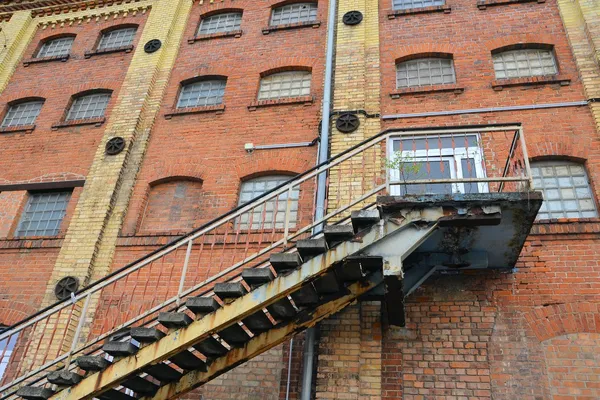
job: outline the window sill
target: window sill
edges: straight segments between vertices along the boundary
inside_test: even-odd
[[[536,220],[531,230],[530,235],[541,235],[564,234],[573,234],[596,233],[600,232],[600,218],[561,218],[559,219],[552,219]]]
[[[70,58],[70,54],[58,56],[45,57],[33,58],[27,59],[23,61],[23,66],[27,67],[31,64],[45,63],[47,62],[60,61],[65,62]]]
[[[440,6],[432,6],[417,8],[413,8],[400,10],[396,10],[392,13],[388,14],[388,19],[394,19],[397,17],[408,15],[427,13],[431,13],[442,12],[445,14],[451,13],[451,6],[447,5],[442,5]]]
[[[214,33],[212,34],[204,34],[195,36],[188,39],[188,43],[191,44],[195,43],[196,41],[200,41],[221,38],[225,38],[229,37],[240,38],[244,32],[241,30],[234,30],[234,31]]]
[[[128,45],[130,46],[125,46],[106,49],[98,50],[85,51],[84,56],[87,59],[97,55],[108,54],[122,52],[129,53],[133,51],[134,47],[133,45]]]
[[[34,124],[32,125],[27,125],[8,127],[4,127],[0,128],[0,133],[13,133],[17,132],[32,133],[36,126]]]
[[[523,3],[529,3],[533,2],[540,3],[545,3],[545,0],[480,0],[476,3],[479,10],[484,10],[488,7],[504,5]]]
[[[560,86],[566,86],[570,85],[571,79],[565,77],[560,75],[554,75],[552,76],[541,76],[521,78],[498,79],[493,81],[491,87],[496,91],[501,91],[504,87],[523,86],[527,86],[549,84],[560,84]]]
[[[261,107],[265,107],[282,105],[295,104],[300,104],[309,105],[314,102],[313,96],[303,96],[287,98],[271,100],[262,100],[251,103],[248,107],[248,111],[253,111]]]
[[[215,105],[195,107],[183,108],[179,109],[175,108],[171,110],[172,111],[164,115],[165,119],[170,119],[174,116],[191,114],[208,113],[213,112],[216,114],[222,114],[225,110],[225,105],[221,104],[222,105]]]
[[[269,26],[262,29],[262,33],[265,35],[275,31],[311,27],[316,28],[320,27],[321,23],[320,21],[310,21],[308,22],[303,22],[297,23],[285,24],[274,26]]]
[[[83,119],[68,121],[63,121],[59,123],[52,126],[52,130],[56,130],[60,128],[76,126],[93,125],[97,127],[101,126],[105,121],[105,117],[101,117],[99,118],[95,118]]]
[[[455,94],[459,94],[464,92],[465,88],[455,84],[442,84],[438,85],[414,87],[399,89],[389,94],[393,100],[399,98],[403,96],[418,94],[439,93],[448,92],[452,92]]]

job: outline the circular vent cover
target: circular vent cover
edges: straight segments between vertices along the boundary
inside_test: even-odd
[[[79,282],[77,278],[70,276],[66,276],[68,277],[63,278],[56,284],[54,292],[56,297],[60,300],[63,300],[70,297],[72,293],[74,293],[78,290],[79,286]]]
[[[351,26],[356,25],[360,23],[363,19],[363,14],[359,11],[350,11],[346,13],[345,13],[343,17],[343,24]]]
[[[124,150],[125,146],[125,140],[121,137],[115,137],[111,139],[106,143],[105,151],[107,155],[114,155],[118,154]]]
[[[144,51],[147,53],[153,53],[160,49],[162,45],[162,42],[158,39],[154,39],[147,42],[144,47]]]
[[[360,121],[358,117],[354,114],[348,113],[342,113],[336,121],[336,128],[341,132],[346,133],[350,133],[356,130],[360,125]]]

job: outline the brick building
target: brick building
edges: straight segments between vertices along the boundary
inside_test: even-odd
[[[0,379],[0,399],[22,396],[26,398],[353,399],[600,399],[600,286],[598,205],[600,170],[600,68],[598,7],[591,1],[455,0],[347,0],[308,2],[269,0],[16,0],[0,2],[0,293]],[[320,218],[329,226],[355,228],[347,242],[320,232]],[[110,371],[98,372],[80,361],[82,356],[106,358]],[[268,278],[242,274],[242,270],[266,266]],[[193,299],[216,295],[210,306]],[[327,190],[319,192],[319,179],[327,175]],[[311,247],[326,239],[320,255]],[[130,328],[142,326],[151,340]],[[333,159],[324,162],[322,145]],[[393,252],[384,243],[394,236]],[[288,269],[301,264],[298,275]],[[200,318],[218,308],[212,318]]]

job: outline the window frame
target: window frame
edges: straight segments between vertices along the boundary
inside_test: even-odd
[[[73,194],[73,188],[68,188],[66,189],[45,190],[37,191],[29,191],[28,193],[27,200],[14,231],[14,237],[20,238],[43,237],[55,237],[59,235],[61,231],[61,227],[66,217]],[[55,212],[62,213],[59,219],[49,219],[45,220],[41,219],[33,219],[32,216],[36,215],[37,209],[31,211],[30,209],[33,205],[34,199],[38,196],[51,196],[55,194],[63,196],[62,200],[60,197],[53,203],[56,204],[60,201],[64,203],[64,210],[51,209],[49,212],[48,209],[41,210],[41,213],[50,212],[52,214]],[[33,221],[38,224],[46,222],[46,227],[43,229],[30,229],[30,225],[24,230],[24,224],[30,222]],[[50,221],[55,221],[59,221],[56,227],[52,229],[52,232],[48,232],[48,225]],[[28,234],[31,231],[44,231],[43,234],[37,235]],[[28,219],[27,218],[27,213],[32,212]],[[37,203],[34,207],[38,207]]]
[[[397,60],[394,66],[395,74],[395,90],[405,90],[417,88],[426,88],[441,85],[457,85],[457,77],[455,65],[452,55],[415,55],[408,58]],[[431,65],[430,61],[438,61],[450,61],[450,66],[452,74],[453,82],[444,83],[446,82],[437,83],[421,84],[421,77],[419,73],[420,72],[418,62],[429,61],[429,72],[431,69]],[[419,79],[419,85],[410,85],[410,81],[408,65],[412,63],[417,63],[417,79]],[[406,75],[407,85],[405,86],[399,86],[399,68],[403,65],[407,65]],[[444,66],[440,62],[441,79],[445,76],[443,72]],[[431,83],[432,78],[431,74],[428,77]]]
[[[14,130],[25,129],[29,128],[34,127],[38,117],[40,115],[45,102],[45,98],[34,97],[29,98],[19,99],[8,103],[5,110],[3,114],[2,121],[0,121],[0,130]],[[21,105],[31,103],[40,103],[39,111],[32,122],[27,124],[9,125],[5,125],[6,120],[12,109]]]
[[[499,82],[517,79],[532,79],[544,77],[557,77],[560,73],[560,66],[553,45],[535,44],[529,44],[525,45],[518,45],[501,47],[492,51],[492,65],[494,72],[494,79]],[[550,74],[545,73],[534,75],[533,74],[527,75],[508,76],[506,65],[506,61],[502,59],[504,77],[499,77],[498,74],[497,63],[496,58],[509,53],[528,52],[528,51],[547,52],[551,57],[553,62],[554,72]],[[530,73],[532,69],[531,63],[531,59],[527,57],[527,69]],[[520,72],[516,58],[513,61],[517,67],[515,71]],[[545,67],[540,66],[542,73]]]
[[[222,10],[201,16],[199,22],[195,31],[194,37],[203,37],[220,36],[233,35],[241,32],[241,25],[243,18],[243,10],[239,9],[225,9],[227,10]],[[239,25],[235,29],[215,31],[215,32],[202,33],[201,29],[204,22],[209,19],[225,15],[230,15],[232,14],[239,15]]]
[[[209,108],[223,106],[225,97],[225,92],[227,88],[227,83],[228,79],[224,76],[215,75],[213,76],[206,76],[189,79],[181,82],[179,88],[173,109],[173,110],[181,112],[185,112],[187,110],[191,110],[201,108]],[[180,105],[182,95],[186,87],[203,82],[224,82],[223,89],[223,94],[219,103],[198,105],[182,107]]]
[[[130,51],[134,48],[134,44],[139,30],[139,25],[135,24],[124,24],[122,25],[118,25],[107,28],[101,31],[91,52],[86,53],[86,57],[92,54],[98,54],[115,52],[124,51]],[[104,37],[116,31],[127,30],[130,29],[134,29],[134,32],[132,36],[130,44],[113,47],[101,47],[102,43]]]
[[[313,82],[312,77],[312,70],[308,69],[293,68],[289,69],[269,72],[261,74],[256,100],[258,102],[283,101],[291,99],[303,98],[304,97],[311,96],[312,92],[312,86]],[[270,97],[272,96],[264,98],[260,96],[263,91],[263,84],[266,80],[276,76],[291,75],[294,73],[301,74],[309,77],[308,93],[300,93],[296,95],[292,95],[291,92],[292,88],[289,89],[291,95],[287,96]],[[302,85],[299,90],[307,89]],[[306,81],[303,78],[302,84]],[[269,90],[270,93],[273,90]]]
[[[77,123],[78,121],[83,122],[96,122],[100,120],[104,120],[106,117],[106,113],[110,104],[112,97],[112,90],[100,89],[96,90],[81,92],[72,96],[68,107],[65,112],[63,119],[63,122],[68,125],[69,124]],[[73,108],[78,100],[85,97],[89,97],[100,94],[103,94],[108,96],[104,110],[102,115],[100,116],[81,118],[69,118]]]
[[[39,59],[62,59],[69,58],[74,43],[76,38],[76,34],[64,34],[66,35],[55,36],[49,37],[42,40],[34,53],[33,58],[34,60]],[[54,42],[64,39],[71,39],[71,44],[70,44],[68,52],[64,54],[54,55],[41,55],[41,53],[48,44]]]
[[[442,7],[446,5],[446,1],[444,0],[391,0],[391,5],[394,12],[398,11],[400,12],[413,9],[417,10],[420,9],[424,9],[432,7]],[[397,7],[396,4],[398,2],[404,2],[410,3],[410,7]],[[425,3],[429,2],[432,4],[426,4],[419,6],[415,6],[415,2]]]
[[[10,364],[11,359],[14,353],[20,334],[16,333],[1,341],[0,342],[0,382],[1,382]],[[9,329],[9,326],[1,325],[0,323],[0,334]],[[6,340],[6,346],[4,343]]]
[[[298,1],[290,3],[277,4],[271,7],[271,11],[269,16],[268,25],[269,28],[275,28],[288,26],[292,25],[309,25],[314,24],[318,22],[318,18],[319,4],[317,1]],[[275,25],[274,21],[276,14],[279,10],[283,10],[286,8],[294,7],[300,5],[310,5],[309,14],[309,18],[305,20],[301,20],[300,14],[297,21],[291,22],[279,22]],[[314,13],[314,17],[310,16]],[[288,20],[292,20],[291,16]],[[281,16],[279,19],[281,20]]]

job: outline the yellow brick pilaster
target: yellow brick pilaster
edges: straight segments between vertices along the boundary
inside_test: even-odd
[[[36,31],[37,26],[32,17],[30,11],[18,11],[13,14],[8,22],[3,22],[0,26],[0,45],[2,45],[0,52],[0,93],[4,90],[34,35]]]

